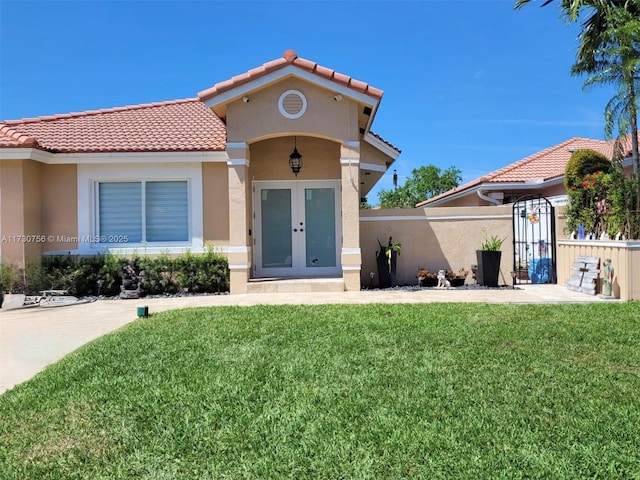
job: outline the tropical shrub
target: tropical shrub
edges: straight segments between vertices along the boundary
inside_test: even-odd
[[[218,292],[228,290],[228,266],[219,262],[220,256],[212,251],[206,253],[201,255],[195,255],[188,253],[176,259],[176,281],[180,289],[184,291],[195,292]]]
[[[612,238],[619,236],[626,239],[635,239],[640,238],[640,203],[638,193],[640,189],[640,180],[638,176],[625,177],[620,166],[614,166],[609,173],[598,171],[584,174],[579,182],[574,178],[568,188],[567,228],[571,232],[579,232],[581,225],[586,235],[592,233],[598,239],[603,233]]]
[[[604,155],[596,151],[587,149],[577,151],[572,154],[565,168],[565,175],[564,179],[565,187],[569,189],[582,183],[584,176],[590,174],[597,172],[609,173],[612,167],[611,161]]]
[[[159,294],[164,293],[173,294],[179,291],[179,287],[176,281],[176,260],[165,254],[155,257],[143,257],[138,259],[138,265],[144,273],[141,283],[144,291],[149,294]]]
[[[106,256],[75,256],[61,255],[59,256],[48,256],[43,258],[41,265],[42,271],[39,290],[46,289],[52,289],[67,290],[69,294],[79,296],[93,295],[97,294],[98,282],[102,277],[102,271],[104,267]],[[38,293],[34,291],[29,293]]]
[[[23,278],[22,272],[19,269],[12,265],[8,265],[3,263],[4,264],[0,264],[0,292],[13,293],[20,293],[23,285],[22,277]]]
[[[114,255],[80,256],[48,256],[43,258],[41,263],[30,264],[24,270],[4,265],[0,273],[0,290],[15,293],[36,294],[45,289],[66,290],[70,295],[81,296],[102,295],[113,296],[119,294],[123,270],[130,260],[134,260],[140,271],[144,271],[142,278],[142,287],[146,295],[183,292],[213,293],[228,291],[228,261],[222,256],[210,250],[201,255],[186,254],[172,258],[167,255],[162,255],[155,257],[135,256],[131,259]]]

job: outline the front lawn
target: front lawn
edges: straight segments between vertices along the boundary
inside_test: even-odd
[[[241,479],[488,478],[575,478],[640,479],[640,303],[578,305],[495,305],[461,304],[230,307],[173,311],[139,320],[120,331],[94,341],[26,383],[0,396],[0,479]]]

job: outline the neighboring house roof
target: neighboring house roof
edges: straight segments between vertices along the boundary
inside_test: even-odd
[[[224,151],[226,147],[226,125],[197,98],[171,101],[35,118],[0,122],[0,148],[21,148],[30,147],[60,153],[100,152],[123,152]]]
[[[535,185],[539,187],[545,182],[558,181],[564,177],[566,165],[572,154],[575,150],[589,149],[597,151],[612,159],[615,140],[607,141],[575,137],[552,147],[548,148],[500,169],[417,204],[416,207],[429,206],[435,206],[454,197],[459,197],[474,193],[480,189],[497,190],[507,186],[511,189],[519,187],[523,188]]]
[[[201,92],[197,95],[201,100],[205,101],[219,94],[237,87],[241,85],[255,80],[268,74],[283,68],[289,65],[293,65],[323,78],[343,85],[356,91],[367,94],[379,100],[382,98],[383,91],[358,80],[329,68],[320,65],[312,61],[298,57],[294,50],[289,49],[284,52],[283,56],[279,58],[266,63],[245,73],[235,76],[228,80],[216,84],[212,87]]]

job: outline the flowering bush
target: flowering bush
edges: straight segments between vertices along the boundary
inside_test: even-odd
[[[567,191],[569,202],[567,213],[567,226],[569,231],[578,231],[581,224],[586,234],[592,233],[598,238],[604,233],[613,238],[619,234],[627,239],[640,238],[640,204],[639,200],[640,182],[637,176],[625,177],[620,167],[614,167],[609,174],[601,171],[586,174],[570,183]]]

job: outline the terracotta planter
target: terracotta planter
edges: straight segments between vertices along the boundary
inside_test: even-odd
[[[527,270],[524,268],[520,268],[516,270],[516,278],[519,280],[529,280],[529,276]]]

